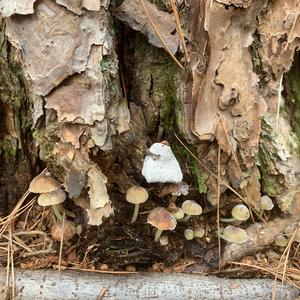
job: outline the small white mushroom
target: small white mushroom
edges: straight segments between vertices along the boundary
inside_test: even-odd
[[[220,236],[221,238],[232,243],[241,244],[247,241],[248,241],[249,238],[246,231],[240,228],[232,226],[227,226],[223,231],[222,235],[221,233]]]
[[[145,178],[148,183],[153,183],[158,182],[163,183],[170,182],[177,183],[182,181],[183,175],[180,166],[173,153],[170,146],[162,143],[155,143],[149,148],[149,152],[154,155],[146,155],[144,161],[142,170],[142,174]]]
[[[198,227],[194,229],[194,234],[195,238],[203,238],[205,234],[205,229],[202,227]]]
[[[182,205],[182,209],[186,215],[181,221],[185,222],[186,221],[192,216],[197,216],[202,214],[202,207],[197,203],[193,200],[185,200]]]
[[[168,243],[168,236],[164,235],[160,237],[159,241],[162,246],[166,246]]]
[[[282,247],[286,247],[288,243],[288,239],[283,235],[281,234],[276,237],[274,242],[276,246]]]
[[[57,218],[61,221],[62,221],[62,216],[60,212],[61,206],[60,204],[64,202],[66,200],[66,196],[65,192],[60,189],[56,190],[51,192],[45,193],[40,194],[38,198],[38,204],[45,207],[46,206],[52,206],[53,211]]]
[[[185,229],[184,234],[184,236],[186,240],[190,240],[194,239],[194,232],[193,230],[188,228],[189,229]]]
[[[245,221],[249,219],[250,215],[249,209],[244,205],[243,204],[239,204],[235,206],[234,206],[232,210],[231,211],[232,218],[221,218],[220,221],[223,222],[228,222],[241,221]]]
[[[261,197],[259,202],[260,210],[260,216],[262,217],[264,211],[267,210],[272,210],[274,206],[273,202],[269,196],[265,195]]]

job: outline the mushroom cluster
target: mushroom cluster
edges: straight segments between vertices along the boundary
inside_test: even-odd
[[[62,216],[60,212],[61,208],[61,204],[66,200],[66,196],[65,192],[61,188],[61,184],[48,173],[44,174],[41,174],[35,177],[31,182],[29,188],[29,192],[40,194],[38,198],[38,204],[42,206],[51,206],[57,218],[62,221]]]

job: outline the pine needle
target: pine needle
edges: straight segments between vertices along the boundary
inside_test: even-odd
[[[144,0],[139,0],[146,15],[149,21],[157,35],[159,39],[163,45],[165,49],[174,61],[180,68],[184,70],[185,69],[180,63],[174,55],[173,55],[168,46],[164,41],[161,35],[156,27],[156,26],[153,21],[145,5],[145,4]]]
[[[283,77],[283,73],[281,77],[281,79],[280,77],[278,92],[277,102],[276,119],[275,131],[276,133],[278,132],[279,120],[280,110],[280,106],[282,98],[281,95],[282,87]]]
[[[219,146],[218,149],[218,178],[217,195],[217,223],[218,241],[218,245],[219,263],[219,271],[221,268],[221,245],[220,228],[220,191],[220,157],[221,151]]]
[[[61,261],[62,257],[63,241],[64,233],[65,217],[65,213],[63,213],[62,227],[61,234],[60,246],[59,255],[58,267],[59,269],[59,275],[61,272]]]
[[[176,138],[179,142],[187,151],[200,165],[202,167],[210,174],[215,178],[218,179],[218,175],[216,174],[207,167],[206,166],[203,162],[198,159],[194,154],[182,141],[177,135],[174,131],[174,134]],[[221,183],[243,201],[249,205],[245,199],[234,189],[230,186],[224,181],[220,178],[220,183]]]
[[[179,16],[174,0],[169,0],[169,2],[173,11],[177,27],[177,28],[181,42],[184,52],[186,63],[190,62],[189,61],[189,57],[185,42],[184,35],[181,25]]]
[[[284,50],[286,51],[291,41],[291,36],[294,30],[298,17],[297,13],[296,15],[295,13],[295,18],[292,25],[291,29],[288,35],[287,42]],[[298,1],[298,5],[296,11],[297,12],[298,12],[300,8],[300,0]]]

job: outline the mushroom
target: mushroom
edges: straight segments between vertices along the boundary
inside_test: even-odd
[[[40,194],[38,198],[38,204],[45,207],[48,206],[52,206],[54,213],[58,219],[62,221],[62,216],[59,211],[60,208],[60,204],[66,200],[66,196],[65,192],[60,189],[54,191]]]
[[[162,207],[159,207],[152,209],[149,214],[146,222],[157,228],[157,230],[155,236],[155,240],[157,243],[161,235],[164,230],[174,230],[177,224],[177,222],[175,218],[169,211]]]
[[[168,206],[168,209],[176,219],[177,220],[179,220],[183,218],[184,216],[185,215],[183,210],[175,205],[176,204],[172,203]]]
[[[173,153],[170,146],[165,143],[154,143],[149,149],[151,155],[146,155],[143,163],[142,174],[145,178],[148,183],[156,183],[154,182],[164,183],[168,182],[171,183],[175,183],[182,182],[183,175],[180,166]]]
[[[248,236],[246,231],[240,228],[229,225],[224,229],[222,234],[220,234],[220,237],[225,240],[232,243],[241,244],[247,241],[248,240]]]
[[[276,237],[274,242],[276,246],[282,247],[286,247],[288,243],[288,239],[283,235],[281,234]]]
[[[243,221],[245,221],[249,219],[250,215],[249,209],[244,205],[242,204],[237,204],[239,205],[234,206],[232,210],[231,211],[232,218],[221,218],[220,221],[225,222]]]
[[[292,237],[294,235],[293,241],[297,241],[296,242],[300,243],[300,230],[299,226],[297,229],[297,225],[293,224],[289,225],[285,228],[285,233],[288,237]],[[294,231],[296,230],[296,232]],[[295,232],[295,235],[294,233]]]
[[[183,182],[178,182],[180,183],[172,183],[165,186],[164,186],[159,195],[161,197],[163,197],[169,194],[171,194],[171,198],[170,203],[175,203],[178,196],[185,195],[189,194],[188,193],[189,187],[187,183]]]
[[[194,237],[196,238],[200,238],[204,237],[205,233],[205,229],[202,227],[198,227],[194,229]]]
[[[202,215],[202,207],[197,203],[193,200],[185,200],[182,205],[182,209],[186,215],[181,221],[185,222],[186,221],[192,216]]]
[[[66,220],[64,222],[64,227],[63,224],[61,221],[54,223],[54,224],[51,229],[51,234],[53,239],[60,242],[63,234],[63,240],[66,242],[71,239],[73,238],[76,233],[76,228],[73,222]]]
[[[159,241],[162,246],[166,246],[168,243],[168,237],[165,235],[164,235],[160,237],[159,240]]]
[[[184,234],[185,239],[188,240],[192,240],[194,237],[194,232],[193,230],[188,228],[189,229],[185,229]]]
[[[269,196],[265,195],[261,197],[259,202],[260,212],[260,217],[262,217],[264,210],[268,210],[268,211],[273,209],[274,205],[273,202]]]
[[[134,213],[132,218],[131,223],[133,223],[136,221],[138,214],[139,210],[139,206],[140,204],[145,202],[148,198],[148,193],[146,189],[140,186],[133,186],[129,188],[126,193],[126,198],[127,202],[134,204],[135,204]]]
[[[29,188],[29,192],[34,193],[47,193],[52,192],[59,189],[61,186],[61,184],[55,179],[47,173],[48,174],[41,174],[35,177],[31,182]]]

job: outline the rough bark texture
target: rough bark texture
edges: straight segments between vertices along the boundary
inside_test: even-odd
[[[42,270],[37,271],[23,270],[17,270],[16,275],[16,281],[17,299],[54,299],[58,300],[73,299],[120,299],[124,300],[139,299],[207,299],[233,299],[237,300],[254,299],[271,299],[274,282],[268,279],[248,279],[242,280],[179,274],[167,274],[143,273],[135,275],[109,275],[66,271],[59,274],[58,271]],[[288,300],[293,299],[299,295],[299,291],[287,285],[282,286],[279,282],[274,289],[274,296],[280,298]],[[0,269],[0,280],[1,286],[5,286],[5,271]],[[32,288],[33,284],[37,288]]]

